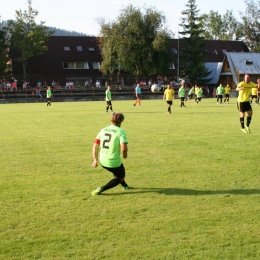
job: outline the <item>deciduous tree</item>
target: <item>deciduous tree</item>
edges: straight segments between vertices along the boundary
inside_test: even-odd
[[[225,14],[223,15],[220,14],[216,11],[211,10],[209,14],[205,14],[201,15],[201,20],[204,31],[205,30],[202,34],[203,37],[208,40],[227,40],[234,41],[241,40],[243,34],[241,30],[241,23],[237,20],[233,14],[232,10],[227,10]]]
[[[22,63],[24,76],[26,76],[26,68],[28,60],[31,57],[42,54],[45,51],[47,51],[47,46],[46,44],[50,35],[54,32],[48,30],[48,27],[44,26],[44,22],[42,22],[38,25],[36,24],[35,19],[39,12],[32,8],[32,2],[29,0],[28,3],[28,10],[26,11],[18,10],[20,11],[15,11],[16,15],[16,21],[12,20],[8,21],[8,28],[11,35],[11,41],[12,47],[20,53],[20,56],[16,59]]]
[[[167,72],[170,64],[169,45],[170,33],[165,24],[165,16],[160,12],[152,8],[145,8],[143,13],[141,9],[130,4],[130,5],[122,9],[120,14],[114,22],[107,22],[104,20],[99,20],[101,28],[100,35],[100,43],[102,47],[102,55],[103,61],[101,65],[101,71],[105,74],[114,72],[118,65],[120,69],[137,76],[144,75],[149,75],[162,74]]]
[[[244,39],[243,39],[245,43],[251,51],[258,52],[260,52],[260,4],[260,0],[255,1],[251,0],[250,1],[245,0],[246,8],[244,13],[241,12],[242,26],[242,27],[244,34]]]
[[[10,75],[10,64],[8,63],[10,59],[9,56],[9,39],[8,35],[4,29],[1,29],[0,32],[0,79],[3,79]]]

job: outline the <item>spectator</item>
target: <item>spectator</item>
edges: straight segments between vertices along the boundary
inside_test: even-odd
[[[4,80],[1,84],[2,91],[3,90],[7,89],[6,88],[6,82]]]
[[[12,91],[15,90],[17,91],[17,80],[14,80],[12,84]]]
[[[23,90],[27,89],[27,84],[26,79],[23,83]]]
[[[88,88],[90,84],[88,80],[86,80],[85,83],[85,87]]]
[[[60,89],[60,83],[61,82],[57,81],[57,85],[56,88],[59,89]]]
[[[108,81],[105,82],[105,86],[107,89],[108,85]]]
[[[152,85],[152,83],[151,78],[148,82],[148,89],[151,89]]]
[[[38,98],[43,98],[43,97],[40,92],[40,90],[41,88],[37,85],[35,89],[37,99]]]
[[[120,91],[121,89],[121,84],[119,80],[117,83],[117,86]]]
[[[47,89],[48,87],[48,85],[46,81],[45,80],[42,86],[42,88],[46,89],[45,88]]]
[[[52,85],[52,89],[55,90],[57,86],[56,82],[53,80]]]
[[[6,89],[11,91],[12,86],[11,83],[12,82],[7,82],[6,87]]]
[[[166,84],[167,86],[168,81],[167,77],[165,76],[163,81],[165,82],[163,82],[165,86]]]
[[[70,85],[69,81],[67,81],[65,87],[65,89],[70,89]]]
[[[27,82],[26,88],[29,90],[30,90],[30,82]]]
[[[99,80],[98,81],[97,79],[95,84],[97,88],[100,88],[101,86]]]
[[[38,81],[37,86],[39,86],[39,88],[42,88],[42,85],[41,81]]]
[[[72,81],[68,84],[70,84],[70,89],[74,89],[75,87],[74,83]]]

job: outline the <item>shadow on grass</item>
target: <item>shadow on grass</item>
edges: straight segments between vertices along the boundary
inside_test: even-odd
[[[221,190],[195,190],[189,189],[169,188],[135,188],[130,191],[111,193],[103,193],[100,195],[125,195],[143,193],[155,193],[167,195],[172,195],[189,196],[193,196],[212,195],[227,195],[225,196],[232,195],[251,195],[260,194],[260,189],[241,189]]]

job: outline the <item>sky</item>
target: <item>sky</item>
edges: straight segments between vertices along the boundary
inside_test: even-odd
[[[185,5],[187,4],[188,0],[149,0],[145,1],[141,0],[95,0],[32,0],[32,8],[38,11],[38,15],[35,20],[38,24],[40,21],[45,22],[45,26],[50,26],[70,31],[74,31],[96,36],[98,35],[100,28],[97,19],[101,18],[105,19],[106,22],[115,21],[117,16],[120,14],[120,10],[130,4],[137,7],[153,7],[158,11],[165,15],[167,19],[167,26],[177,37],[178,27],[178,23],[180,23],[181,12],[187,9]],[[199,14],[208,13],[212,10],[216,11],[222,15],[228,10],[232,10],[235,17],[240,20],[239,12],[244,12],[246,6],[244,0],[230,1],[232,0],[196,0],[197,9],[200,10]],[[0,0],[0,15],[2,21],[11,19],[15,20],[15,11],[17,10],[28,11],[28,4],[27,0],[12,0],[10,1]]]

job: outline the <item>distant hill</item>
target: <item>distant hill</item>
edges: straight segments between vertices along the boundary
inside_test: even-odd
[[[56,32],[52,35],[55,36],[95,36],[93,35],[88,35],[84,33],[80,33],[75,31],[70,31],[62,29],[61,29],[54,27],[47,26],[49,29],[54,31]],[[7,25],[7,21],[2,21],[2,24],[0,20],[0,29],[6,27]]]
[[[55,31],[55,33],[51,36],[94,36],[92,35],[88,35],[84,33],[80,33],[75,31],[68,31],[66,30],[53,27],[47,27],[51,30]]]

